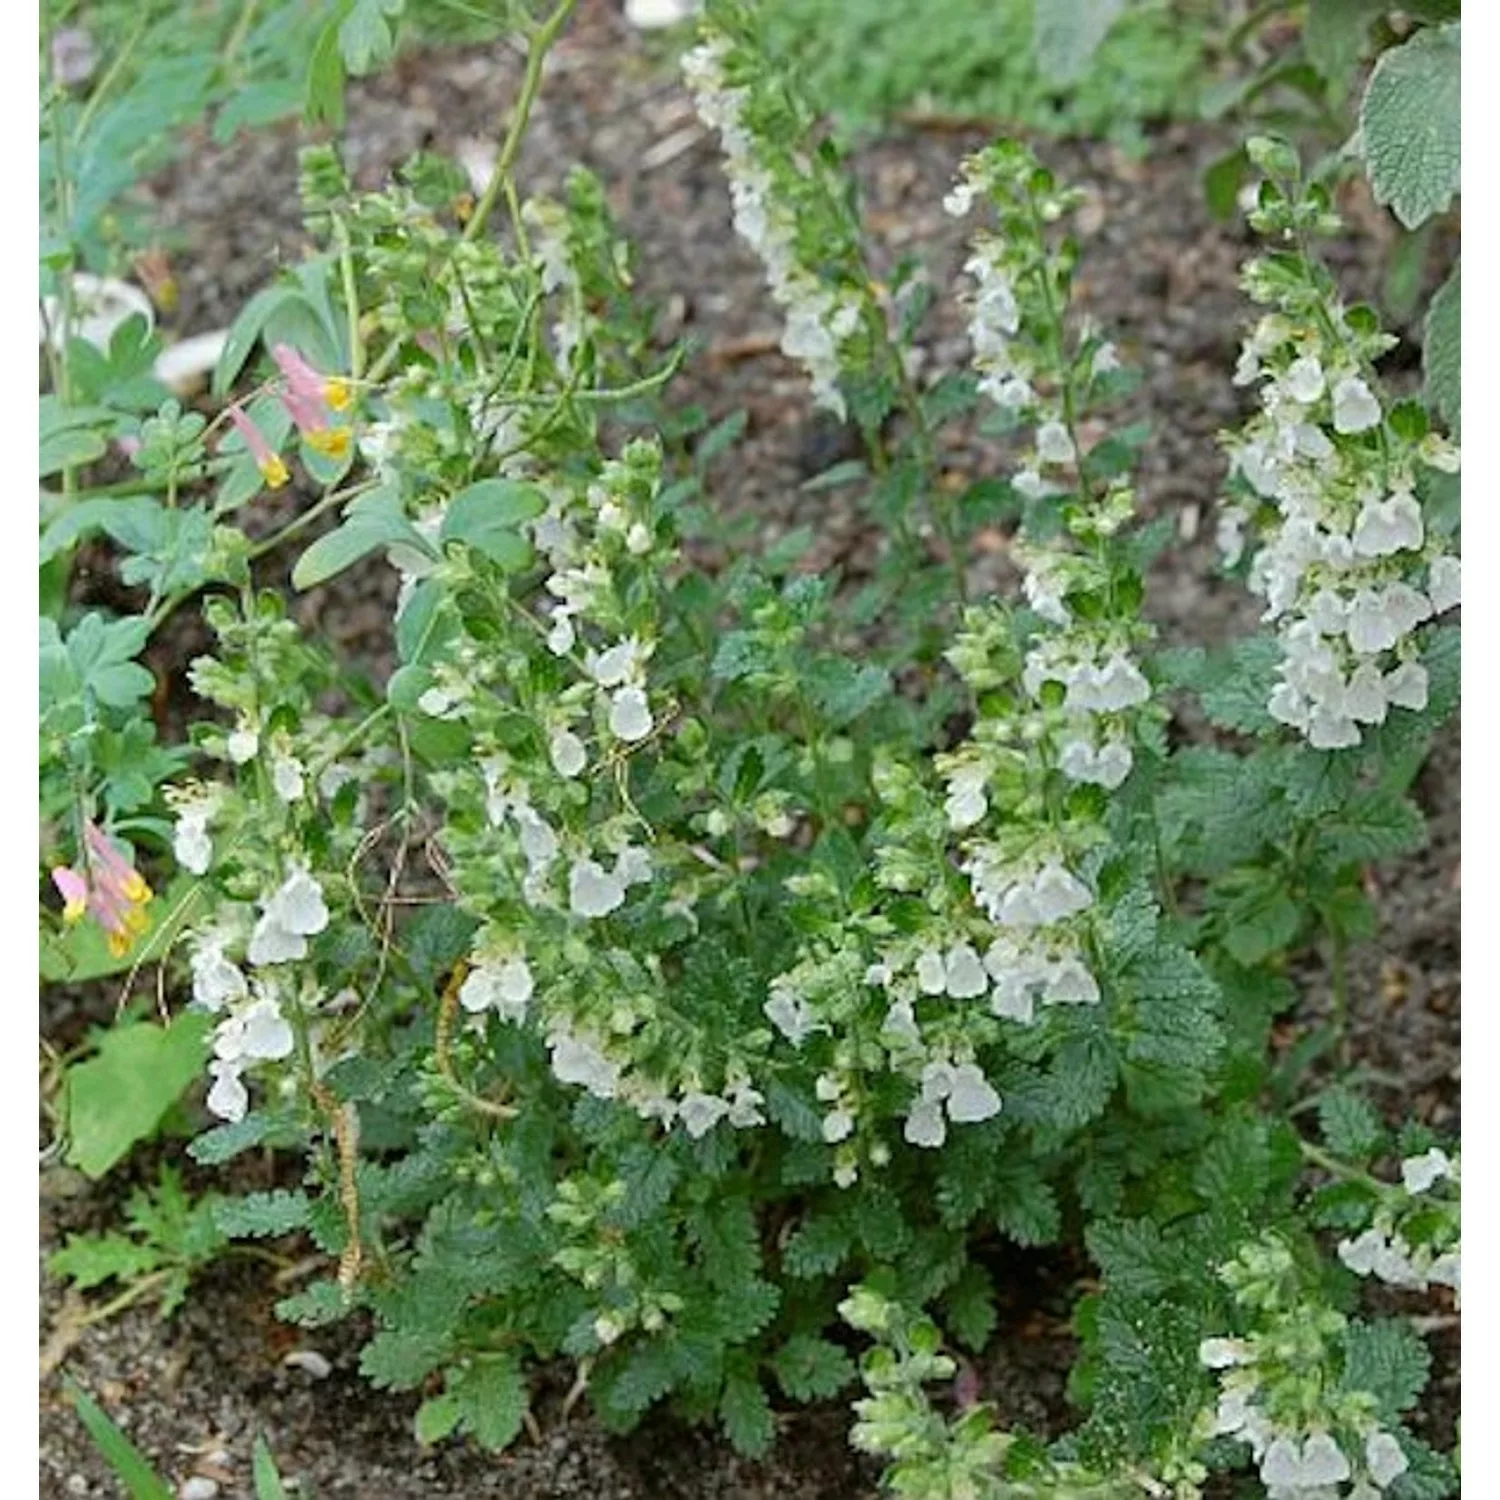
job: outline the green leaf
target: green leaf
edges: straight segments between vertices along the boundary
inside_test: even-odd
[[[275,1189],[221,1200],[214,1206],[214,1221],[219,1231],[228,1238],[236,1239],[280,1236],[308,1226],[310,1205],[306,1194],[296,1190]]]
[[[96,1447],[120,1481],[131,1500],[174,1500],[173,1492],[162,1482],[146,1459],[102,1409],[78,1387],[69,1380],[66,1387],[75,1409]]]
[[[115,1027],[103,1035],[98,1056],[69,1069],[66,1080],[69,1140],[68,1161],[92,1178],[99,1179],[138,1142],[152,1135],[170,1108],[201,1073],[207,1061],[209,1018],[196,1012],[181,1015],[165,1028],[149,1022],[134,1022]]]
[[[414,1420],[415,1434],[419,1443],[429,1446],[451,1435],[457,1427],[463,1416],[462,1405],[454,1394],[446,1392],[426,1399],[417,1410]]]
[[[211,389],[215,398],[225,396],[249,358],[269,318],[286,302],[300,296],[299,290],[288,282],[264,288],[249,299],[231,325],[212,378]]]
[[[272,1116],[254,1110],[238,1121],[217,1126],[204,1133],[188,1144],[188,1154],[196,1161],[204,1165],[219,1165],[262,1143],[277,1127],[277,1123]]]
[[[816,661],[804,675],[804,681],[819,711],[834,728],[842,728],[892,692],[892,681],[885,669],[870,663],[859,664],[844,658],[829,657]]]
[[[256,1496],[256,1500],[288,1500],[287,1492],[265,1439],[263,1435],[257,1435],[252,1454],[252,1465]]]
[[[1034,0],[1034,47],[1037,66],[1044,79],[1050,84],[1061,85],[1077,81],[1086,70],[1095,52],[1125,5],[1125,0]]]
[[[964,1346],[976,1353],[982,1350],[988,1342],[998,1320],[990,1277],[981,1265],[971,1262],[943,1298],[944,1320],[955,1336]]]
[[[431,556],[431,549],[407,520],[395,487],[383,487],[361,497],[350,506],[342,525],[314,542],[299,558],[292,572],[292,586],[299,590],[309,589],[330,579],[380,547],[399,542],[409,545],[422,554]]]
[[[70,1280],[79,1291],[88,1290],[113,1278],[127,1283],[155,1269],[161,1259],[155,1249],[117,1233],[109,1233],[101,1236],[70,1234],[64,1247],[50,1255],[47,1264],[51,1274]]]
[[[344,101],[345,69],[340,44],[340,26],[346,0],[322,29],[311,51],[303,99],[304,120],[309,126],[324,122],[335,130],[341,130],[344,122]]]
[[[1432,1359],[1424,1343],[1406,1322],[1391,1319],[1350,1324],[1345,1339],[1345,1365],[1341,1385],[1348,1392],[1363,1391],[1375,1395],[1379,1416],[1388,1422],[1413,1407],[1426,1385]]]
[[[1460,265],[1456,263],[1449,277],[1433,298],[1425,320],[1423,354],[1425,386],[1424,392],[1428,405],[1442,416],[1456,438],[1461,434],[1461,322]]]
[[[513,1354],[479,1356],[464,1370],[450,1375],[449,1390],[459,1404],[464,1427],[482,1447],[493,1452],[503,1451],[519,1433],[528,1403],[528,1396],[519,1361]]]
[[[1334,1086],[1321,1095],[1318,1102],[1319,1125],[1326,1145],[1335,1156],[1354,1162],[1365,1161],[1374,1153],[1384,1136],[1383,1125],[1378,1115],[1365,1099],[1345,1086]]]
[[[385,64],[394,52],[395,38],[390,18],[399,17],[404,10],[405,0],[355,0],[339,29],[339,45],[347,70],[355,76],[362,76]]]
[[[1373,71],[1360,111],[1361,137],[1376,202],[1390,205],[1400,222],[1410,229],[1447,207],[1460,186],[1460,23],[1423,29],[1405,43],[1384,53]]]
[[[768,1451],[775,1437],[775,1422],[765,1390],[753,1373],[736,1369],[726,1378],[718,1409],[727,1436],[735,1449],[746,1456],[757,1457]]]
[[[534,486],[502,479],[487,479],[470,486],[454,496],[445,513],[440,536],[442,542],[457,541],[472,547],[486,555],[507,571],[516,571],[527,566],[531,557],[530,544],[517,529],[521,523],[539,516],[546,508],[546,497]]]
[[[1328,82],[1335,98],[1346,96],[1351,78],[1365,51],[1371,22],[1388,8],[1385,0],[1311,0],[1303,34],[1304,45],[1309,59]]]
[[[795,1400],[805,1402],[834,1397],[853,1380],[856,1372],[852,1361],[843,1350],[826,1339],[807,1333],[791,1335],[770,1361],[778,1381],[785,1393]]]

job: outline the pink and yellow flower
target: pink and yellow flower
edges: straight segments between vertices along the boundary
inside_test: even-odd
[[[284,460],[272,447],[258,426],[241,408],[238,404],[234,403],[227,408],[230,419],[255,461],[268,487],[272,489],[280,488],[288,482],[289,472]]]
[[[53,881],[64,900],[63,920],[72,925],[87,915],[91,915],[107,935],[110,952],[117,957],[123,956],[150,924],[144,908],[154,898],[151,888],[117,846],[91,821],[85,821],[84,871],[61,865],[51,871]]]
[[[332,458],[343,458],[349,451],[352,439],[349,427],[333,425],[330,412],[342,412],[353,406],[354,394],[352,383],[342,377],[325,378],[312,368],[295,348],[285,344],[276,344],[272,350],[273,358],[287,382],[281,398],[303,438],[315,451]]]

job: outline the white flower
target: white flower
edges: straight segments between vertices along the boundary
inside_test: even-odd
[[[1324,390],[1324,374],[1319,360],[1314,356],[1304,356],[1291,363],[1282,380],[1282,388],[1295,400],[1304,405],[1315,402]]]
[[[259,739],[256,731],[242,723],[227,737],[226,750],[231,761],[237,765],[243,765],[254,759],[259,751]]]
[[[575,861],[570,871],[569,888],[570,908],[575,915],[588,918],[599,918],[607,915],[620,907],[625,900],[625,886],[618,876],[606,870],[594,860],[585,858]]]
[[[1373,1271],[1379,1253],[1385,1248],[1385,1237],[1376,1229],[1366,1229],[1357,1239],[1345,1239],[1340,1241],[1337,1247],[1337,1253],[1340,1260],[1347,1268],[1361,1276],[1368,1275]]]
[[[730,1106],[724,1099],[700,1092],[690,1092],[683,1097],[680,1108],[679,1117],[690,1135],[695,1139],[700,1138],[729,1113]]]
[[[1218,1337],[1203,1340],[1199,1346],[1199,1362],[1211,1369],[1221,1369],[1249,1362],[1249,1349],[1243,1340]]]
[[[745,1079],[739,1079],[729,1086],[729,1105],[727,1118],[733,1127],[743,1129],[751,1128],[766,1124],[764,1115],[759,1106],[764,1103],[764,1096]]]
[[[564,656],[571,651],[576,643],[576,634],[570,614],[561,607],[553,613],[551,626],[546,637],[546,645],[553,655]]]
[[[1058,962],[1047,978],[1042,997],[1046,1004],[1096,1004],[1100,999],[1100,991],[1097,981],[1087,967],[1077,957],[1069,957]]]
[[[822,1138],[826,1144],[836,1144],[846,1139],[853,1132],[854,1122],[852,1115],[844,1108],[836,1108],[823,1118],[821,1129]]]
[[[245,998],[248,994],[248,986],[244,975],[237,965],[226,958],[219,943],[208,943],[193,952],[191,959],[194,1002],[209,1011],[220,1011],[225,1004]]]
[[[906,1118],[903,1133],[907,1143],[926,1148],[936,1148],[941,1146],[946,1138],[946,1128],[940,1103],[920,1097],[912,1106]]]
[[[991,1117],[1000,1111],[1003,1102],[976,1063],[963,1063],[954,1068],[946,1104],[949,1117],[954,1123],[976,1123]]]
[[[1406,661],[1384,677],[1383,688],[1388,704],[1419,712],[1427,708],[1429,693],[1429,678],[1425,667],[1416,662]]]
[[[947,986],[947,975],[942,956],[936,949],[926,949],[918,957],[915,967],[916,978],[919,987],[924,994],[937,995],[944,993]]]
[[[1091,373],[1094,378],[1116,371],[1121,367],[1116,346],[1111,342],[1105,342],[1100,345],[1093,355],[1091,363]]]
[[[654,721],[645,692],[637,686],[621,687],[613,696],[609,716],[609,727],[616,736],[628,742],[640,741],[651,733]]]
[[[577,777],[587,765],[587,753],[582,740],[570,730],[563,728],[554,733],[549,744],[549,755],[553,766],[557,773],[566,778]]]
[[[773,980],[769,997],[762,1007],[763,1012],[782,1034],[795,1045],[799,1045],[814,1028],[812,1012],[806,1001],[787,985]]]
[[[594,1044],[561,1032],[548,1039],[554,1076],[562,1083],[583,1085],[594,1097],[613,1098],[618,1088],[618,1068]]]
[[[1381,411],[1379,404],[1365,383],[1357,377],[1346,377],[1335,384],[1331,392],[1334,429],[1341,434],[1354,434],[1368,430],[1380,421]]]
[[[614,872],[615,877],[627,887],[637,884],[649,884],[653,877],[653,864],[650,851],[644,847],[628,846],[617,855]]]
[[[601,687],[612,688],[624,685],[636,669],[639,647],[635,639],[627,639],[599,654],[590,652],[586,660],[586,665],[590,674]]]
[[[1073,462],[1076,456],[1076,450],[1066,427],[1059,421],[1051,420],[1041,424],[1037,430],[1036,443],[1038,458],[1043,464],[1064,465]]]
[[[249,1096],[240,1076],[241,1068],[237,1063],[221,1059],[214,1059],[209,1062],[209,1070],[214,1079],[205,1101],[207,1108],[220,1118],[232,1122],[243,1120],[248,1108]]]
[[[594,1333],[600,1344],[607,1347],[616,1341],[626,1330],[626,1322],[615,1312],[605,1312],[596,1316],[592,1325]],[[634,18],[627,13],[628,20]]]
[[[246,957],[250,964],[259,966],[299,960],[307,955],[307,943],[305,937],[286,929],[268,910],[258,921],[248,945]]]
[[[1361,742],[1360,730],[1352,718],[1334,712],[1321,705],[1314,705],[1308,717],[1306,731],[1309,744],[1319,750],[1334,750],[1353,747]]]
[[[207,825],[215,809],[213,802],[199,801],[180,809],[174,831],[173,853],[178,863],[193,875],[203,875],[209,867],[212,857],[212,842],[207,831]]]
[[[1382,1489],[1389,1486],[1409,1468],[1409,1462],[1397,1439],[1389,1432],[1378,1430],[1369,1435],[1366,1441],[1365,1452],[1366,1465],[1372,1480]]]
[[[1270,1443],[1260,1463],[1260,1475],[1263,1482],[1268,1488],[1302,1488],[1302,1465],[1301,1456],[1295,1441],[1282,1435]]]
[[[973,826],[983,819],[988,807],[985,789],[988,778],[984,766],[966,765],[954,771],[949,780],[949,792],[944,807],[951,828],[957,831]]]
[[[262,916],[254,929],[247,952],[247,960],[254,965],[271,964],[304,958],[307,951],[306,938],[322,932],[328,924],[329,916],[320,884],[305,870],[299,868],[294,871],[264,906]]]
[[[946,993],[953,998],[968,998],[984,994],[988,988],[988,977],[974,948],[966,942],[952,945],[943,959]]]
[[[494,1009],[502,1020],[519,1023],[524,1017],[528,1003],[534,991],[534,978],[524,958],[512,957],[498,963],[482,963],[475,967],[465,980],[459,992],[460,1003],[470,1013],[479,1013],[486,1009]]]
[[[1149,682],[1123,653],[1115,652],[1099,671],[1095,681],[1095,707],[1106,712],[1114,712],[1146,702],[1150,696]]]
[[[305,792],[305,779],[302,765],[295,757],[278,755],[272,761],[272,783],[277,795],[285,802],[293,802],[301,799]]]
[[[1451,1175],[1451,1163],[1444,1152],[1435,1147],[1422,1154],[1403,1159],[1401,1166],[1402,1180],[1407,1192],[1414,1195],[1427,1192],[1436,1182]]]
[[[1367,501],[1357,517],[1352,537],[1352,545],[1356,555],[1364,557],[1384,557],[1403,550],[1414,550],[1423,546],[1424,526],[1420,508],[1410,492],[1397,492],[1385,501],[1373,500]]]
[[[1032,884],[1032,897],[1039,921],[1046,924],[1063,920],[1089,907],[1093,902],[1092,892],[1056,860],[1050,860],[1038,873]]]
[[[217,1057],[228,1062],[242,1062],[248,1060],[276,1060],[290,1056],[295,1044],[292,1029],[281,1014],[279,1004],[271,996],[263,994],[243,1010],[226,1018],[216,1029],[213,1046]]]
[[[521,850],[531,872],[536,875],[544,874],[557,857],[559,850],[558,838],[551,826],[525,802],[512,807],[512,815],[517,826]]]
[[[967,180],[960,180],[943,198],[943,207],[946,213],[955,218],[966,217],[972,209],[975,193],[975,186]]]
[[[1461,561],[1453,555],[1444,555],[1433,560],[1428,570],[1428,591],[1433,613],[1437,616],[1460,604]]]
[[[1362,589],[1355,597],[1349,609],[1347,633],[1350,644],[1361,655],[1373,654],[1391,648],[1432,613],[1431,606],[1427,598],[1405,583],[1394,582],[1380,591],[1370,588]]]
[[[1301,1463],[1301,1487],[1305,1489],[1328,1485],[1336,1485],[1351,1477],[1351,1467],[1346,1457],[1332,1436],[1324,1431],[1309,1436],[1303,1444]]]
[[[450,692],[443,687],[435,685],[424,691],[417,700],[417,707],[430,717],[439,718],[443,717],[453,705],[454,700]]]

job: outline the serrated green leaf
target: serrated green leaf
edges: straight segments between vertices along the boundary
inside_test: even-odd
[[[395,36],[392,21],[404,12],[405,0],[354,0],[339,28],[339,46],[347,69],[352,75],[363,76],[388,62],[394,50]]]
[[[113,1232],[99,1236],[70,1234],[64,1246],[49,1257],[47,1265],[51,1274],[70,1280],[79,1291],[88,1290],[111,1279],[128,1282],[155,1269],[161,1260],[155,1248]]]
[[[459,1404],[464,1429],[484,1448],[492,1452],[503,1451],[519,1433],[528,1403],[528,1395],[519,1360],[511,1354],[477,1356],[468,1367],[450,1376],[449,1390]]]
[[[782,1253],[783,1266],[793,1277],[806,1278],[829,1274],[836,1270],[853,1248],[853,1236],[840,1216],[826,1211],[818,1211],[807,1218],[787,1240]]]
[[[1320,1129],[1328,1149],[1336,1156],[1355,1163],[1366,1161],[1375,1151],[1384,1137],[1384,1128],[1378,1115],[1367,1101],[1347,1087],[1335,1086],[1324,1092],[1317,1103]]]
[[[1360,111],[1361,137],[1375,201],[1390,206],[1402,224],[1411,229],[1446,208],[1459,188],[1461,151],[1460,118],[1461,29],[1458,23],[1421,29],[1405,43],[1384,53],[1373,71]]]
[[[841,1347],[813,1334],[801,1333],[790,1337],[775,1354],[771,1363],[781,1388],[794,1400],[806,1402],[834,1397],[853,1380],[856,1372],[853,1362]]]
[[[309,1220],[309,1201],[305,1193],[297,1190],[276,1189],[269,1191],[252,1193],[239,1198],[222,1199],[215,1205],[214,1220],[220,1232],[231,1239],[279,1236],[306,1227]]]
[[[418,1442],[425,1446],[429,1446],[446,1438],[454,1432],[463,1416],[463,1406],[452,1392],[446,1392],[424,1400],[415,1414],[414,1429]]]
[[[1433,298],[1425,320],[1423,352],[1424,374],[1424,392],[1428,405],[1442,417],[1456,438],[1461,435],[1461,309],[1460,264],[1455,264],[1451,274]]]
[[[726,1378],[718,1409],[727,1436],[736,1450],[749,1457],[759,1457],[769,1450],[775,1436],[775,1420],[763,1386],[752,1374],[737,1369]]]
[[[1366,48],[1369,29],[1375,18],[1387,8],[1385,0],[1311,0],[1303,32],[1304,45],[1310,60],[1328,82],[1336,99],[1347,95],[1350,80]]]
[[[965,1347],[977,1353],[986,1346],[998,1320],[994,1299],[994,1293],[989,1274],[978,1263],[970,1263],[943,1298],[944,1322],[954,1335]]]
[[[1432,1359],[1421,1338],[1403,1321],[1387,1319],[1374,1322],[1357,1322],[1350,1325],[1345,1336],[1345,1364],[1341,1385],[1343,1390],[1369,1392],[1377,1399],[1379,1416],[1389,1422],[1412,1407],[1425,1388]]]
[[[377,1389],[403,1390],[415,1388],[444,1363],[449,1353],[449,1340],[435,1332],[386,1329],[377,1333],[361,1350],[360,1371]]]

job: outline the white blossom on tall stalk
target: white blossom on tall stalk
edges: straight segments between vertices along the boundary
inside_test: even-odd
[[[803,363],[811,381],[814,403],[844,418],[847,404],[837,384],[842,370],[841,351],[858,330],[865,315],[866,298],[848,286],[831,285],[798,260],[798,221],[773,171],[765,165],[765,145],[756,138],[749,122],[753,93],[751,84],[732,85],[727,64],[743,55],[727,35],[705,28],[705,40],[682,58],[682,69],[703,123],[719,132],[734,212],[734,228],[762,261],[773,300],[785,311],[786,323],[781,343],[782,353]]]
[[[1402,1290],[1425,1292],[1433,1285],[1451,1287],[1457,1302],[1461,1298],[1460,1159],[1434,1147],[1423,1153],[1405,1158],[1401,1164],[1401,1184],[1387,1186],[1370,1223],[1360,1234],[1343,1237],[1336,1246],[1340,1261],[1358,1276],[1370,1276]]]
[[[1458,563],[1417,499],[1422,466],[1453,473],[1460,463],[1457,448],[1435,435],[1413,437],[1410,422],[1387,416],[1370,363],[1393,342],[1347,313],[1322,268],[1305,261],[1296,275],[1255,260],[1246,267],[1244,286],[1254,300],[1273,307],[1246,337],[1234,380],[1258,389],[1259,409],[1227,442],[1236,489],[1220,510],[1219,544],[1230,566],[1251,549],[1247,586],[1264,601],[1263,619],[1274,625],[1282,656],[1267,707],[1273,718],[1299,732],[1315,750],[1335,750],[1360,745],[1366,728],[1384,723],[1391,709],[1424,710],[1429,698],[1429,678],[1417,629],[1458,604]]]

